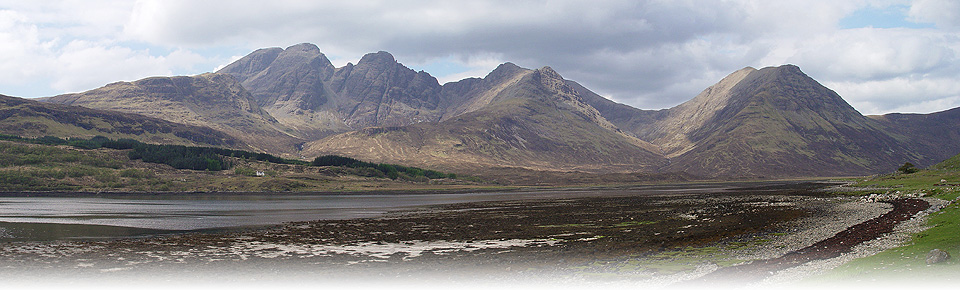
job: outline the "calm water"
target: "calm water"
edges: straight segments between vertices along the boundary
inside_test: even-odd
[[[379,216],[390,211],[403,210],[424,206],[487,201],[570,198],[597,196],[702,193],[722,190],[732,186],[728,184],[689,184],[687,185],[645,186],[626,189],[569,190],[435,194],[294,195],[287,194],[233,195],[209,195],[205,196],[177,194],[167,196],[149,195],[114,195],[103,197],[84,196],[76,197],[0,197],[0,241],[50,240],[63,239],[129,237],[176,232],[273,225],[296,221],[343,219]]]

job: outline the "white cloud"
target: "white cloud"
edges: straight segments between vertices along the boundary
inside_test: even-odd
[[[0,10],[0,83],[16,84],[26,82],[43,74],[45,57],[41,54],[47,44],[41,41],[37,26],[26,22],[27,18],[16,11]]]
[[[32,97],[44,96],[91,89],[119,80],[132,80],[157,75],[169,75],[175,72],[196,71],[194,66],[211,62],[207,58],[185,49],[151,49],[150,45],[131,43],[121,36],[122,25],[129,16],[129,1],[103,2],[98,5],[89,5],[88,1],[19,1],[0,4],[0,85],[13,90],[0,93]]]
[[[897,77],[888,79],[860,82],[825,82],[824,85],[835,90],[863,114],[879,114],[893,112],[933,112],[947,109],[953,107],[934,107],[938,105],[954,104],[960,96],[960,82],[948,77],[924,78]]]
[[[464,70],[456,73],[438,74],[431,73],[437,78],[440,84],[458,81],[467,78],[484,76],[489,73],[503,63],[507,62],[502,55],[494,53],[489,53],[485,54],[478,54],[466,56],[460,56],[448,58],[440,61],[449,61],[464,68]]]
[[[917,102],[913,102],[893,109],[892,112],[907,113],[927,113],[944,111],[950,108],[960,107],[960,96],[954,96],[952,97],[948,97],[925,101]]]
[[[946,70],[952,73],[960,72],[960,63],[957,58],[960,53],[957,49],[957,44],[960,44],[960,37],[928,30],[904,29],[884,29],[864,28],[839,31],[833,34],[813,39],[806,43],[788,61],[802,64],[804,69],[823,73],[823,76],[838,80],[867,80],[882,79],[905,75],[917,75],[934,74],[941,70]]]
[[[906,107],[914,110],[948,102],[935,102],[939,99],[960,96],[960,85],[956,85],[960,76],[960,35],[927,29],[886,29],[864,28],[845,30],[813,39],[796,48],[794,55],[786,59],[788,63],[796,63],[809,74],[837,92],[863,113],[874,114],[893,112]],[[931,108],[932,111],[945,108]]]
[[[192,68],[194,64],[202,62],[203,58],[197,54],[184,50],[176,50],[166,55],[153,56],[149,50],[136,50],[121,46],[81,41],[73,41],[60,49],[56,60],[57,66],[55,75],[57,79],[52,83],[52,87],[61,91],[74,91],[85,90],[98,87],[110,82],[123,80],[128,81],[153,76],[172,75],[175,69]]]
[[[224,65],[257,48],[290,45],[303,42],[316,43],[337,66],[356,61],[365,53],[386,49],[401,61],[414,67],[445,59],[461,69],[435,73],[442,82],[483,75],[505,60],[530,68],[549,66],[601,94],[640,108],[664,108],[686,101],[727,74],[746,66],[759,67],[795,63],[810,75],[837,90],[863,112],[880,113],[902,108],[923,108],[945,103],[960,92],[948,86],[920,85],[924,82],[960,82],[960,23],[956,1],[862,0],[765,1],[759,0],[702,1],[628,0],[596,1],[304,1],[286,0],[188,1],[184,0],[102,1],[0,1],[0,68],[1,84],[48,82],[48,91],[83,90],[118,80],[130,80],[157,74],[196,74]],[[910,4],[908,21],[936,23],[936,29],[839,29],[840,20],[864,8],[904,7]],[[909,88],[912,96],[896,96],[896,84]],[[864,88],[870,86],[890,86],[881,93]]]
[[[919,22],[935,23],[938,27],[946,29],[960,29],[960,2],[953,0],[918,0],[914,2],[909,11],[910,20]]]
[[[222,69],[228,65],[244,57],[243,55],[234,55],[229,58],[229,61],[222,63],[215,67],[212,71],[214,72],[218,71]]]

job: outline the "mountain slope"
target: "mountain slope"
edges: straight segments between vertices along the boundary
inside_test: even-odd
[[[339,97],[338,102],[338,110],[348,126],[356,129],[373,126],[402,126],[427,121],[436,121],[440,119],[440,112],[438,108],[441,87],[436,79],[424,71],[416,72],[397,62],[391,54],[382,51],[365,55],[355,66],[351,64],[337,70],[330,84]]]
[[[949,110],[927,114],[904,114],[896,113],[879,116],[867,116],[883,125],[887,130],[906,137],[906,142],[912,150],[921,154],[924,157],[911,161],[922,168],[952,156],[960,152],[960,107]]]
[[[129,138],[151,143],[225,147],[243,149],[248,148],[239,140],[224,133],[205,127],[185,125],[146,116],[57,104],[44,103],[31,100],[0,95],[0,134],[14,135],[32,138],[51,136],[64,138],[75,137],[88,138],[99,135],[116,139]]]
[[[249,93],[230,75],[209,73],[196,76],[154,77],[131,82],[118,82],[96,89],[81,93],[61,95],[44,99],[41,101],[123,112],[140,114],[178,123],[208,127],[228,134],[251,146],[256,150],[284,154],[292,154],[296,152],[296,147],[301,141],[283,132],[283,127],[257,104]]]
[[[606,120],[594,109],[584,103],[577,92],[567,85],[560,75],[549,68],[534,70],[523,69],[511,64],[503,64],[483,79],[470,79],[445,85],[445,93],[463,96],[449,103],[449,118],[441,122],[426,122],[404,127],[386,127],[370,128],[328,137],[305,145],[304,154],[316,155],[334,153],[375,161],[422,165],[427,167],[464,170],[506,166],[542,170],[579,170],[595,172],[640,171],[655,171],[667,161],[656,153],[644,149],[650,145],[624,134]],[[447,89],[461,92],[456,94]]]

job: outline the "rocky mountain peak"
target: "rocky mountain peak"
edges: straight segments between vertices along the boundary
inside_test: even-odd
[[[847,122],[851,118],[862,118],[860,114],[834,91],[827,88],[803,72],[796,65],[784,65],[777,67],[767,67],[754,72],[737,84],[736,94],[744,97],[761,98],[753,102],[763,101],[780,110],[794,112],[802,110],[819,112],[820,115],[829,115]]]
[[[498,82],[505,79],[511,78],[522,72],[530,71],[518,66],[513,63],[508,62],[501,64],[495,69],[489,73],[483,78],[485,82]]]
[[[380,51],[378,52],[365,54],[357,64],[358,66],[363,65],[393,65],[397,64],[397,62],[393,55],[385,51]]]
[[[441,87],[437,79],[425,72],[417,72],[401,64],[387,51],[365,54],[355,66],[348,65],[339,69],[329,83],[331,89],[338,97],[336,110],[346,125],[356,129],[372,126],[398,126],[427,121],[436,121],[440,119],[441,110],[439,108]]]
[[[320,54],[321,52],[320,48],[314,44],[310,43],[302,43],[300,44],[293,45],[283,50],[286,52],[300,52],[312,54]]]
[[[535,71],[545,77],[552,78],[562,78],[562,76],[550,67],[549,66],[545,66],[543,67],[538,69]]]
[[[244,80],[262,71],[271,65],[284,50],[278,47],[270,48],[259,49],[221,69],[217,72],[222,73],[230,74],[238,77],[239,79]]]
[[[277,47],[257,50],[221,69],[217,73],[224,73],[232,75],[242,82],[246,82],[252,79],[260,78],[271,71],[284,73],[294,70],[304,70],[315,69],[323,72],[323,77],[328,77],[332,75],[335,68],[316,45],[308,43],[302,43],[283,49]],[[248,86],[254,86],[250,84],[245,84]]]
[[[506,62],[499,65],[498,66],[494,71],[495,71],[503,69],[521,69],[523,68],[511,62]]]
[[[548,66],[546,66],[539,69],[535,70],[535,76],[539,79],[540,85],[548,91],[556,95],[563,102],[568,103],[570,102],[581,103],[582,100],[576,90],[566,84],[566,80],[558,73]],[[577,107],[583,107],[583,104],[578,104]]]
[[[339,128],[336,123],[312,121],[318,119],[329,120],[338,118],[328,113],[321,112],[331,99],[335,97],[326,87],[325,82],[335,77],[336,69],[315,44],[302,43],[290,46],[285,49],[274,48],[253,53],[223,68],[220,72],[232,75],[242,82],[243,87],[250,91],[258,104],[285,126],[292,129],[296,136],[311,138],[324,135]]]

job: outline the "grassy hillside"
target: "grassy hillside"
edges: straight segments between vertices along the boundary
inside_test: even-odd
[[[153,143],[211,146],[234,148],[249,148],[239,140],[219,131],[208,128],[174,123],[141,115],[38,102],[33,100],[0,95],[0,134],[30,137],[56,136],[64,138],[73,137],[89,138],[95,136],[105,136],[116,139],[127,138]]]
[[[276,160],[260,158],[256,155],[242,155],[243,151],[228,150],[232,156],[214,155],[206,151],[197,158],[205,162],[215,159],[222,160],[224,164],[214,167],[221,170],[202,170],[178,169],[161,161],[151,161],[135,153],[137,149],[118,150],[98,146],[94,149],[82,149],[88,142],[69,142],[76,146],[35,144],[39,139],[13,141],[0,140],[0,191],[14,192],[29,191],[55,191],[178,192],[238,192],[261,191],[269,192],[314,191],[407,190],[432,189],[453,189],[465,187],[477,187],[477,183],[438,172],[386,164],[345,164],[341,166],[314,166],[304,163],[285,164],[258,160]],[[190,147],[176,146],[157,146],[165,150]],[[224,149],[207,148],[219,152]]]
[[[935,165],[931,166],[931,169],[935,170],[948,171],[960,171],[960,155],[956,155],[942,162]]]

